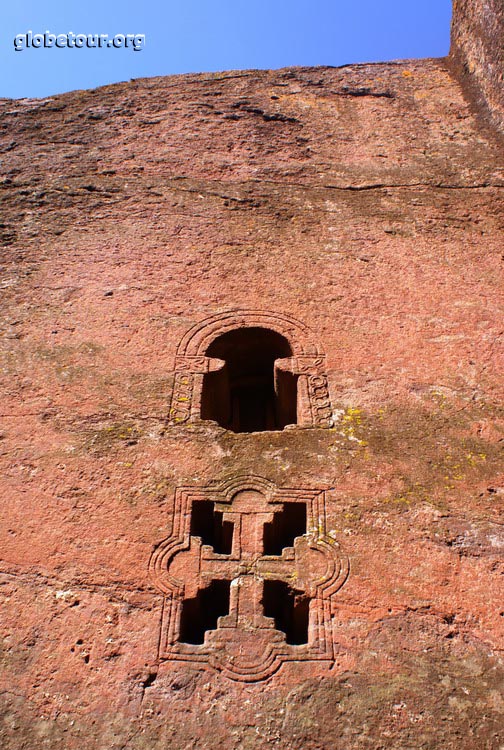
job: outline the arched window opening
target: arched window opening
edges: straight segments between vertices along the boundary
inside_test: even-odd
[[[282,430],[287,424],[297,424],[297,375],[274,368],[275,360],[291,357],[293,353],[288,340],[278,333],[267,328],[251,327],[236,329],[221,335],[212,342],[205,353],[207,357],[225,360],[225,366],[220,370],[206,373],[203,382],[201,409],[202,419],[214,420],[224,427],[238,433],[271,430]]]

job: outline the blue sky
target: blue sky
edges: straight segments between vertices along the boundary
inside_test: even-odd
[[[40,97],[75,89],[89,88],[139,77],[179,73],[254,68],[276,68],[298,65],[330,65],[446,55],[449,47],[450,0],[294,0],[213,0],[142,0],[89,0],[79,3],[68,0],[4,0],[0,13],[0,97]],[[146,34],[145,48],[136,52],[131,48],[33,49],[14,50],[13,37],[31,30],[34,34],[43,32],[86,34]]]

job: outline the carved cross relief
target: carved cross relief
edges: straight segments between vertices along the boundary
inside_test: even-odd
[[[256,681],[270,677],[286,660],[332,660],[331,599],[348,577],[348,562],[333,538],[325,533],[325,492],[318,490],[279,490],[260,477],[238,477],[220,486],[177,489],[172,534],[155,549],[150,562],[151,578],[165,596],[159,657],[208,664],[235,680]]]
[[[348,561],[326,529],[324,491],[311,489],[279,489],[258,476],[236,477],[220,485],[177,489],[172,530],[153,552],[150,563],[151,578],[164,597],[159,654],[159,660],[182,660],[208,665],[233,679],[252,682],[270,677],[285,661],[334,660],[331,620],[332,598],[348,577]],[[255,310],[231,310],[200,321],[185,333],[176,353],[174,385],[169,418],[173,426],[208,419],[236,432],[276,430],[295,424],[304,427],[331,427],[333,423],[324,355],[307,327],[287,315]]]

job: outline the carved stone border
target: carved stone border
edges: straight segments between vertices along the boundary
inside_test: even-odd
[[[310,330],[303,324],[289,316],[271,312],[245,309],[229,311],[206,318],[193,326],[183,337],[177,349],[173,392],[169,412],[169,423],[175,425],[187,422],[196,422],[200,419],[201,397],[204,373],[221,368],[223,364],[221,360],[206,357],[205,354],[213,340],[225,333],[241,328],[260,327],[275,331],[288,340],[293,352],[293,357],[277,361],[277,366],[298,376],[298,425],[306,427],[333,427],[332,410],[325,367],[325,355],[313,340]]]
[[[163,660],[178,660],[211,666],[233,680],[251,682],[263,680],[272,676],[285,661],[334,661],[334,650],[331,623],[331,600],[349,576],[349,562],[334,539],[326,534],[325,491],[318,489],[279,489],[262,477],[245,475],[231,478],[220,484],[211,484],[206,487],[181,487],[176,490],[171,534],[156,547],[149,562],[150,577],[156,587],[164,596],[158,659]],[[252,490],[261,493],[273,509],[276,503],[291,502],[303,502],[307,509],[307,527],[306,542],[310,548],[323,555],[327,565],[325,575],[314,583],[315,592],[310,605],[310,640],[308,644],[294,646],[287,644],[276,630],[255,663],[239,664],[228,658],[223,648],[218,648],[210,641],[198,646],[178,642],[178,631],[186,582],[173,578],[169,572],[170,563],[176,555],[189,549],[191,545],[190,528],[191,507],[194,501],[205,500],[221,504],[230,503],[238,492]],[[232,638],[233,630],[229,627],[211,632],[215,635],[221,632]]]

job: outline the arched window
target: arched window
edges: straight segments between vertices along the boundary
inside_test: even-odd
[[[220,425],[237,433],[270,430],[282,430],[287,424],[297,424],[297,376],[291,372],[283,371],[275,367],[275,360],[291,357],[293,352],[287,339],[276,331],[260,327],[246,327],[229,331],[217,337],[208,347],[205,353],[206,357],[223,360],[225,364],[221,369],[204,374],[201,404],[201,418],[217,421]]]
[[[330,428],[333,424],[333,412],[330,400],[326,370],[325,355],[304,324],[288,316],[271,312],[246,309],[222,312],[195,323],[183,336],[178,346],[175,360],[173,388],[168,420],[171,425],[196,424],[202,419],[215,421],[222,426],[236,432],[251,432],[267,430],[281,430],[290,424],[305,427]]]

